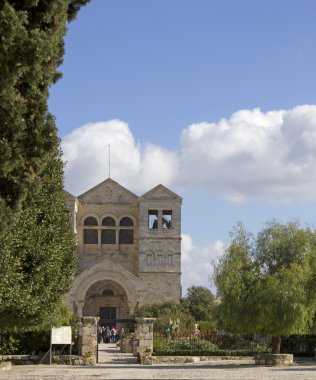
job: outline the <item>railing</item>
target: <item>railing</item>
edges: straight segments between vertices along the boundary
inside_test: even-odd
[[[154,353],[158,355],[229,355],[246,356],[261,352],[268,352],[269,348],[268,339],[265,337],[236,335],[219,333],[214,333],[206,338],[203,338],[192,334],[185,336],[169,336],[165,334],[155,333],[154,336]]]

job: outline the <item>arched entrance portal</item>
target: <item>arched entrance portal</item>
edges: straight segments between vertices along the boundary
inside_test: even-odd
[[[102,325],[113,325],[120,321],[128,320],[130,316],[130,309],[127,295],[123,287],[113,280],[100,280],[91,285],[86,293],[84,305],[82,312],[82,316],[93,316],[100,317],[99,323]]]

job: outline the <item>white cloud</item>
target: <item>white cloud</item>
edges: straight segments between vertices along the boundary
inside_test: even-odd
[[[151,144],[147,144],[142,147],[136,143],[132,134],[127,124],[119,120],[111,120],[106,122],[89,123],[75,130],[65,137],[62,143],[62,149],[65,162],[66,160],[65,183],[65,188],[74,194],[78,195],[90,188],[101,182],[109,176],[109,146],[110,144],[111,178],[134,191],[146,191],[160,183],[169,186],[174,178],[176,172],[177,162],[177,157],[175,153],[166,150],[161,147]]]
[[[65,183],[67,189],[77,195],[94,186],[109,176],[108,151],[108,145],[111,144],[111,153],[113,164],[113,170],[116,174],[118,179],[128,183],[129,178],[140,166],[140,157],[139,150],[129,129],[126,123],[118,120],[110,120],[112,121],[87,124],[73,131],[65,137],[62,143],[62,148],[66,162]]]
[[[181,148],[179,153],[180,171],[183,175],[181,180],[187,184],[191,181],[194,186],[205,189],[212,193],[215,193],[235,202],[244,201],[249,198],[283,201],[312,199],[316,199],[316,184],[314,180],[316,173],[316,105],[306,105],[296,107],[290,110],[271,111],[264,113],[258,109],[250,110],[241,110],[235,113],[228,119],[224,119],[215,124],[207,123],[193,124],[183,131],[181,139]]]
[[[62,147],[67,164],[66,173],[66,189],[77,195],[90,188],[108,177],[108,145],[111,144],[111,177],[137,193],[142,193],[161,183],[177,191],[182,188],[198,188],[223,197],[233,202],[244,202],[248,199],[257,199],[275,201],[316,200],[316,110],[316,105],[304,105],[288,110],[278,110],[264,113],[260,109],[240,110],[227,119],[223,119],[216,123],[195,123],[182,131],[179,150],[175,152],[150,143],[142,144],[136,143],[127,123],[117,120],[87,124],[75,130],[63,140]]]
[[[209,279],[212,274],[212,262],[217,260],[224,251],[224,244],[222,241],[218,240],[207,246],[201,247],[195,246],[191,236],[187,234],[182,234],[182,241],[181,246],[182,256],[181,260],[182,266],[182,295],[185,296],[187,288],[193,285],[202,286],[209,288],[211,288],[211,284]]]

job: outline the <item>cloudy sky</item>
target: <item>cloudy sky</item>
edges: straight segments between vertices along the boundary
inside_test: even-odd
[[[69,25],[64,63],[61,69],[64,77],[51,88],[50,109],[56,118],[66,163],[65,186],[72,194],[78,195],[109,177],[107,145],[111,145],[111,177],[140,196],[160,182],[183,197],[182,247],[183,294],[190,285],[212,286],[209,280],[213,261],[217,259],[229,241],[229,231],[241,220],[249,230],[255,232],[267,221],[275,218],[283,223],[296,218],[303,224],[316,225],[316,22],[316,2],[311,0],[93,0],[79,12],[78,19]]]

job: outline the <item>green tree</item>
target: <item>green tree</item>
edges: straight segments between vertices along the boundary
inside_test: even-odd
[[[67,19],[73,19],[81,6],[89,0],[1,0],[0,6],[0,154],[0,232],[7,228],[11,228],[18,219],[22,204],[28,193],[33,191],[46,165],[48,159],[58,144],[55,123],[47,108],[47,101],[49,88],[60,76],[57,70],[62,61],[64,50],[63,38],[66,31]]]
[[[135,312],[133,317],[151,317],[156,318],[154,324],[154,328],[156,332],[165,333],[169,329],[172,322],[176,323],[179,327],[179,335],[186,335],[192,333],[194,323],[194,319],[187,309],[183,305],[172,302],[165,302],[158,304],[151,304],[145,305],[141,307]]]
[[[311,330],[316,310],[316,301],[315,292],[311,285],[316,271],[316,232],[310,228],[303,228],[296,222],[291,222],[284,225],[272,220],[254,237],[246,231],[240,223],[232,233],[231,242],[216,268],[214,277],[220,299],[219,314],[224,327],[228,332],[243,333],[262,333],[272,336],[272,353],[280,353],[281,335],[300,334],[307,333]]]
[[[216,316],[216,301],[215,297],[211,291],[211,290],[205,287],[201,286],[192,286],[187,289],[187,294],[182,300],[182,304],[187,308],[196,321],[211,321],[215,326]]]
[[[68,20],[74,19],[78,10],[89,0],[1,0],[0,5],[0,207],[0,324],[2,329],[30,326],[49,320],[55,309],[59,307],[61,296],[69,290],[75,266],[75,243],[69,220],[69,215],[63,190],[63,168],[54,118],[48,111],[47,102],[50,87],[60,76],[57,70],[62,61],[64,50],[63,40],[66,30]]]
[[[11,329],[39,324],[52,318],[55,310],[59,305],[61,296],[67,292],[71,284],[76,263],[75,248],[75,239],[70,227],[69,213],[65,205],[65,196],[60,178],[62,171],[62,162],[52,158],[41,178],[41,186],[37,185],[34,192],[30,193],[25,199],[18,223],[5,234],[0,235],[0,322],[2,328],[6,327]]]

